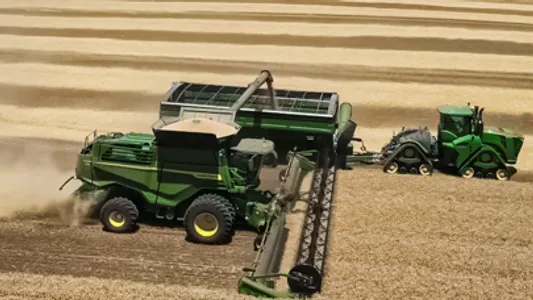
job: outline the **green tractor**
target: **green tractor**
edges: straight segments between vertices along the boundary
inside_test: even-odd
[[[440,118],[437,138],[433,137],[427,128],[405,129],[393,137],[389,143],[385,145],[379,153],[368,153],[356,154],[349,158],[353,162],[368,160],[382,164],[384,172],[392,174],[399,173],[406,173],[426,175],[431,175],[434,168],[445,171],[451,171],[465,178],[473,177],[502,180],[509,180],[517,171],[512,165],[517,163],[517,159],[523,144],[524,137],[508,129],[499,127],[485,127],[483,120],[483,108],[468,106],[443,106],[439,108]]]
[[[77,192],[84,196],[91,195],[94,202],[93,212],[98,215],[106,230],[115,233],[132,232],[140,216],[151,214],[162,219],[183,221],[189,241],[207,244],[228,243],[233,234],[235,222],[242,219],[257,229],[265,224],[265,209],[272,197],[272,193],[256,190],[260,184],[259,177],[264,158],[274,151],[274,145],[270,140],[256,139],[240,139],[236,145],[234,140],[239,125],[218,122],[203,118],[190,118],[170,125],[161,124],[153,130],[154,134],[129,133],[115,133],[97,136],[90,142],[86,139],[85,145],[79,154],[74,177],[84,182]],[[206,125],[218,132],[205,132]],[[180,127],[174,130],[170,127],[176,124]],[[195,132],[196,126],[201,128]]]

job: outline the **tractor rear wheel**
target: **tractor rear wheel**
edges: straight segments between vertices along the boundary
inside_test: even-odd
[[[100,211],[100,219],[103,224],[106,231],[117,233],[121,233],[132,232],[136,228],[139,215],[139,212],[135,204],[129,199],[122,197],[117,197],[109,200],[103,205]]]
[[[203,194],[194,200],[185,213],[184,220],[184,224],[187,235],[187,239],[195,243],[208,244],[221,244],[229,242],[233,234],[233,227],[236,216],[235,210],[231,202],[226,198],[220,195],[214,194]]]

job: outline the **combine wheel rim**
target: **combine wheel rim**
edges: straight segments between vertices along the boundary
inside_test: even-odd
[[[234,207],[230,200],[221,195],[208,193],[198,196],[189,206],[185,213],[183,221],[187,235],[186,240],[196,243],[205,244],[223,244],[230,243],[233,235],[234,225],[236,214]],[[205,227],[198,221],[207,219],[208,223],[215,226]],[[210,221],[212,218],[214,222]]]
[[[475,174],[475,172],[473,168],[471,167],[467,169],[463,172],[462,177],[465,178],[473,178]]]
[[[504,180],[509,180],[509,172],[507,170],[503,169],[498,169],[496,173],[496,178],[499,180],[506,181]]]
[[[109,232],[120,233],[132,232],[136,229],[139,212],[135,204],[129,199],[122,197],[117,197],[106,201],[100,210],[100,220],[104,226],[104,230]]]
[[[488,172],[485,177],[488,179],[494,179],[496,178],[494,174],[495,173],[489,172]]]
[[[419,167],[419,173],[423,176],[427,176],[431,174],[431,167],[427,164],[421,164]]]
[[[109,213],[108,220],[109,222],[113,227],[118,228],[123,227],[126,222],[126,217],[119,211],[115,210]]]
[[[397,163],[395,162],[393,162],[389,164],[386,169],[386,172],[390,174],[394,174],[398,172],[399,167]]]
[[[219,226],[218,222],[215,216],[207,212],[204,212],[197,215],[194,220],[194,228],[195,230],[200,236],[205,237],[210,237],[215,235],[218,230]],[[207,228],[214,227],[210,229],[205,229]],[[210,224],[214,222],[214,225]],[[208,225],[206,226],[203,225]]]

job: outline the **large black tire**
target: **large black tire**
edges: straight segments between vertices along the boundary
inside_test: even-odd
[[[129,199],[122,197],[117,197],[109,200],[103,205],[100,211],[100,219],[103,224],[106,231],[117,233],[125,233],[134,231],[137,226],[137,221],[139,216],[139,212],[135,204]]]
[[[230,242],[233,235],[236,216],[235,209],[229,200],[221,195],[213,194],[203,194],[194,200],[185,213],[184,220],[184,224],[187,235],[187,239],[192,242],[203,244],[224,244]]]

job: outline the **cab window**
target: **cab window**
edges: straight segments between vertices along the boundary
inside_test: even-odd
[[[442,115],[441,117],[442,129],[450,131],[454,133],[458,136],[462,136],[467,135],[471,133],[471,126],[469,117],[459,116],[446,115]]]

